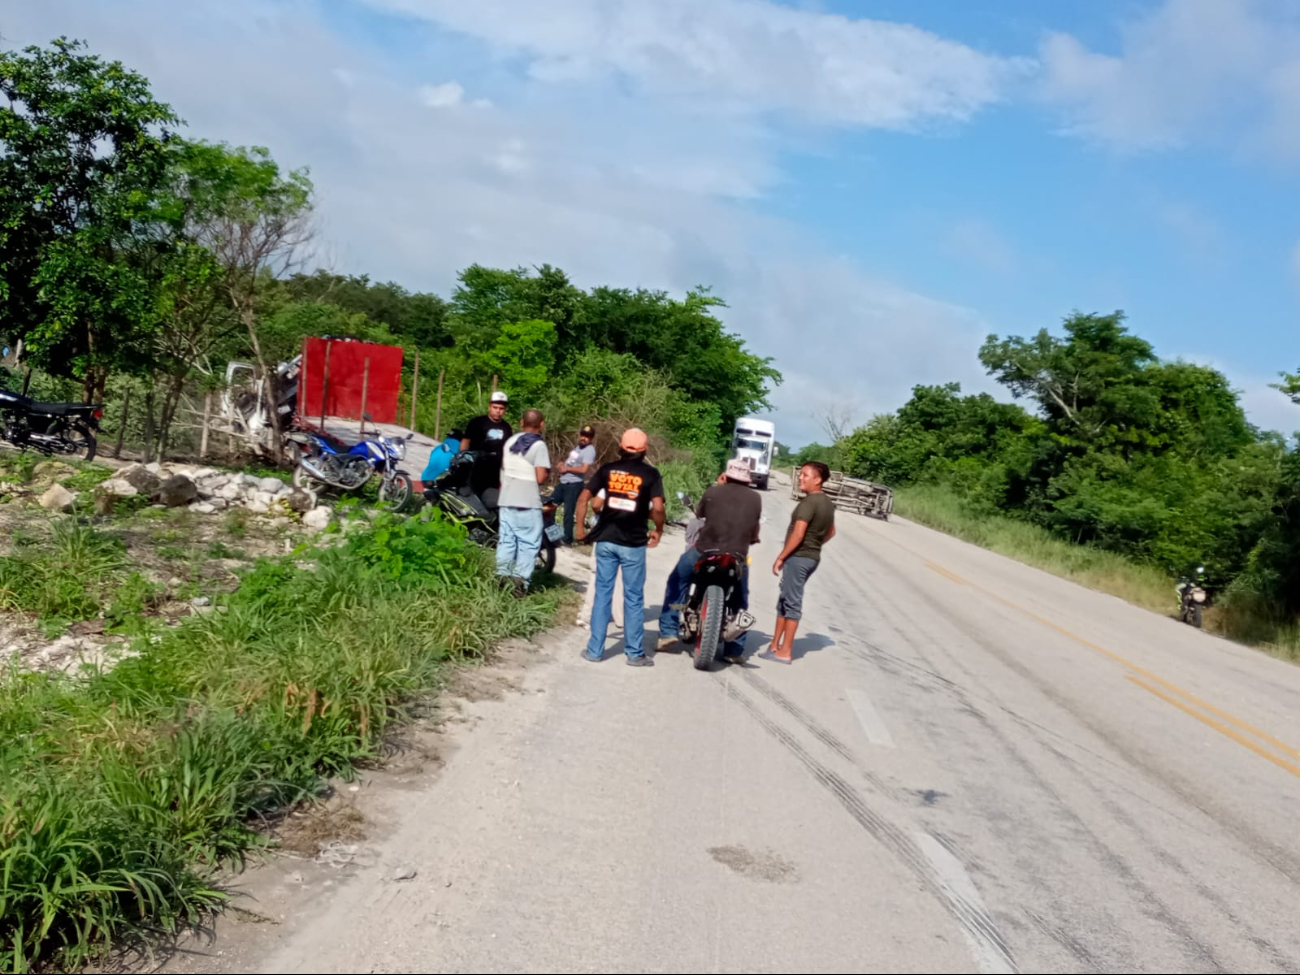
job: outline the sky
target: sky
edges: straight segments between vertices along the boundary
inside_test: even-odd
[[[985,336],[1055,331],[1070,313],[1125,311],[1129,326],[1167,359],[1182,357],[1224,370],[1256,425],[1289,433],[1300,428],[1300,410],[1268,385],[1300,359],[1300,3],[1295,0],[1096,0],[1072,4],[1022,0],[546,0],[14,0],[0,6],[0,43],[11,48],[69,35],[145,74],[197,137],[268,147],[285,167],[308,166],[318,192],[318,258],[325,267],[448,295],[463,267],[559,265],[577,284],[659,288],[678,295],[704,284],[727,302],[722,319],[754,352],[772,357],[786,379],[771,396],[779,440],[795,446],[820,438],[828,412],[860,421],[903,404],[915,384],[959,381],[965,390],[1001,393],[977,360]]]

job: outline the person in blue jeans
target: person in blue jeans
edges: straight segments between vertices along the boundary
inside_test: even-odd
[[[587,477],[592,473],[596,458],[596,450],[594,445],[595,429],[589,424],[580,429],[578,442],[570,452],[561,467],[559,481],[555,490],[550,497],[551,502],[564,506],[564,543],[571,546],[574,542],[575,536],[576,503]]]
[[[526,595],[543,536],[543,517],[540,486],[549,477],[551,461],[543,438],[544,418],[539,410],[527,409],[521,420],[522,431],[508,439],[504,445],[498,502],[499,532],[497,551],[497,568],[500,578],[513,581],[515,596]]]
[[[584,656],[592,662],[603,660],[607,630],[611,620],[614,585],[621,571],[624,594],[624,628],[627,665],[639,667],[653,666],[653,658],[644,652],[644,589],[646,570],[646,549],[658,546],[665,524],[664,490],[661,473],[646,461],[648,438],[642,430],[631,427],[620,439],[620,458],[602,466],[583,489],[577,501],[575,539],[583,542],[586,513],[592,497],[604,490],[604,501],[596,524],[588,536],[595,544],[596,570],[589,639]],[[654,528],[648,531],[647,524],[653,520]]]
[[[695,521],[688,525],[688,546],[668,580],[659,625],[659,649],[666,649],[676,643],[680,628],[680,612],[670,607],[686,600],[694,567],[703,553],[728,553],[736,557],[741,563],[740,607],[748,610],[749,580],[748,559],[750,546],[759,541],[762,510],[761,496],[750,489],[751,477],[748,465],[744,460],[732,459],[715,485],[707,489],[696,506],[696,520],[700,522],[697,530]],[[745,650],[745,634],[739,640],[727,642],[723,649],[723,661],[734,663],[742,661]]]

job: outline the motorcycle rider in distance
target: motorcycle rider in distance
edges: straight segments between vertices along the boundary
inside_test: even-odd
[[[762,508],[761,495],[750,489],[751,475],[748,464],[739,459],[732,459],[717,483],[707,489],[696,506],[696,516],[704,521],[694,544],[684,552],[668,581],[659,623],[660,635],[659,650],[676,644],[680,628],[680,613],[671,606],[684,602],[688,593],[695,565],[704,554],[725,553],[735,556],[741,564],[740,608],[748,610],[749,584],[748,560],[750,545],[759,543]],[[730,663],[742,662],[745,650],[744,634],[741,639],[727,643],[723,651],[723,660]]]

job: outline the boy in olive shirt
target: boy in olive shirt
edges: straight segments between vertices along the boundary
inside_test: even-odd
[[[785,664],[792,663],[792,647],[802,614],[803,593],[808,579],[819,566],[822,548],[835,534],[833,502],[824,494],[823,485],[829,477],[829,468],[821,462],[811,462],[800,468],[798,485],[807,494],[794,509],[784,548],[774,563],[773,572],[782,576],[777,609],[777,619],[771,646],[758,657]]]

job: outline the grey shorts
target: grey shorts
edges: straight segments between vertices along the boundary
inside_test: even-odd
[[[819,560],[802,557],[789,557],[783,566],[777,609],[777,616],[796,621],[801,619],[804,590],[808,579],[816,570],[819,564]]]

